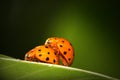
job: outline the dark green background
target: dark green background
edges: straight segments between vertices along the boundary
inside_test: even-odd
[[[69,1],[45,0],[46,1],[38,0],[12,0],[4,1],[6,0],[2,1],[1,1],[0,5],[1,9],[1,17],[0,32],[1,36],[0,41],[1,39],[0,46],[1,46],[0,50],[0,54],[4,54],[10,56],[21,59],[24,59],[24,56],[26,52],[38,45],[42,45],[48,37],[52,37],[54,36],[59,37],[63,37],[67,39],[73,44],[75,51],[75,59],[73,64],[72,67],[80,68],[93,71],[98,72],[114,77],[120,78],[120,72],[119,74],[120,68],[120,53],[119,32],[120,34],[119,25],[119,6],[118,2],[114,0],[114,1],[111,2],[106,0],[102,1],[90,1],[92,0],[85,1],[87,0],[81,1],[73,0]]]

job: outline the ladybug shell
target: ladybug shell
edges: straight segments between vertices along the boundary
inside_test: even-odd
[[[59,60],[58,62],[58,56],[57,58],[58,53],[52,49],[52,48],[48,46],[42,45],[43,46],[38,46],[31,50],[27,53],[26,52],[25,59],[25,60],[30,61],[42,62],[47,63],[58,64]]]
[[[43,45],[44,46],[40,46],[36,47],[36,52],[35,57],[42,62],[50,63],[54,64],[58,64],[59,63],[57,54],[59,54],[51,48],[51,47]]]
[[[45,45],[49,45],[50,46],[56,50],[59,51],[60,58],[63,64],[63,65],[68,66],[70,66],[72,64],[74,57],[74,50],[70,42],[67,40],[63,38],[58,38],[54,37],[56,38],[48,38],[45,43]]]
[[[30,61],[42,62],[47,63],[58,64],[59,60],[58,62],[58,56],[57,58],[58,53],[52,49],[52,48],[48,46],[42,45],[43,46],[38,46],[31,50],[27,53],[26,52],[25,59],[25,60]]]

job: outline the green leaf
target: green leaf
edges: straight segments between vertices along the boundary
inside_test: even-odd
[[[12,57],[1,54],[0,53],[0,58],[12,58]]]
[[[62,66],[58,65],[36,62],[24,61],[25,60],[16,59],[3,55],[0,54],[0,80],[118,80],[118,79],[105,75],[98,73],[85,70],[76,68]]]

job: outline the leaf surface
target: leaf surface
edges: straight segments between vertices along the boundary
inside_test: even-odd
[[[69,67],[62,66],[58,65],[36,62],[24,61],[25,60],[16,59],[3,55],[0,54],[0,80],[120,80],[109,76],[94,72],[81,69]]]

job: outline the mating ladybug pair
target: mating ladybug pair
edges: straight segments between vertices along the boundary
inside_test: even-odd
[[[74,57],[74,50],[70,42],[67,40],[63,38],[59,38],[55,37],[53,38],[48,38],[45,43],[44,45],[38,46],[34,48],[27,53],[25,55],[25,60],[30,61],[42,62],[47,63],[56,64],[60,64],[62,62],[63,65],[66,66],[70,66],[72,64]]]

